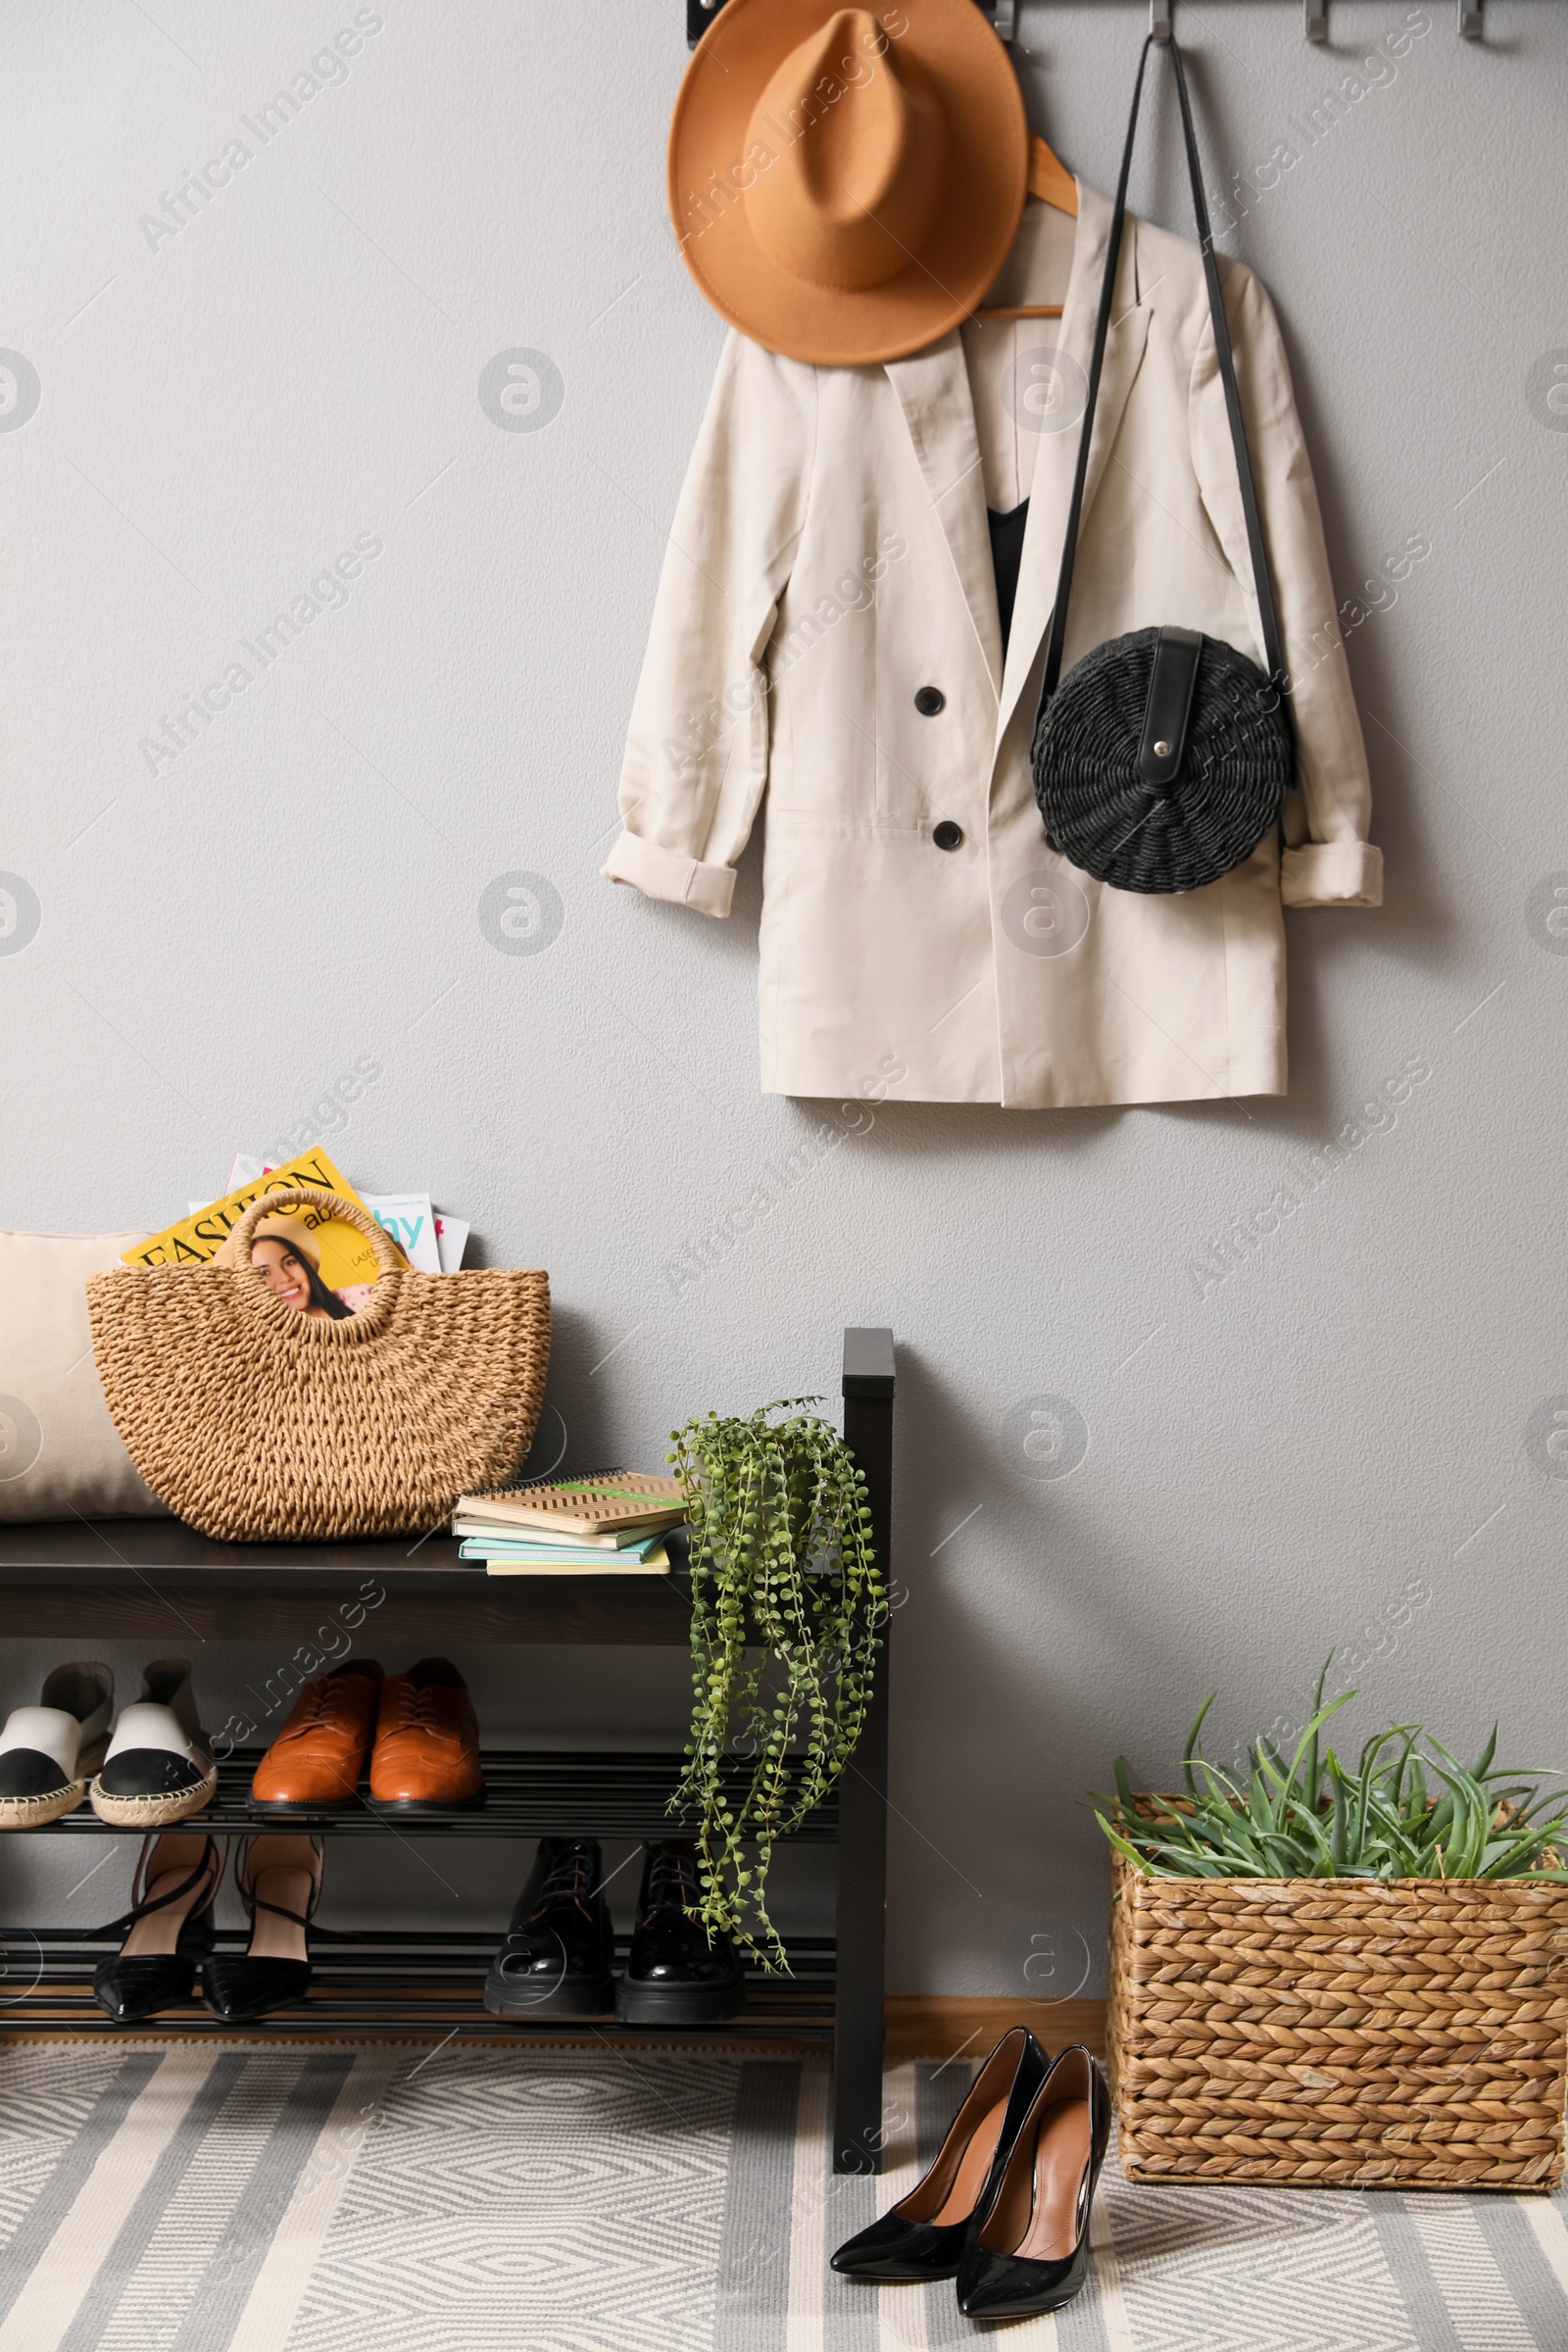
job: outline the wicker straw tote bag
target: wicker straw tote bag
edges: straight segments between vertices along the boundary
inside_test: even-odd
[[[231,1266],[123,1268],[89,1278],[86,1296],[96,1362],[111,1414],[136,1468],[171,1511],[213,1538],[230,1541],[336,1539],[430,1531],[449,1518],[462,1492],[502,1484],[527,1449],[538,1418],[547,1367],[550,1324],[548,1279],[543,1271],[478,1270],[434,1276],[408,1269],[379,1225],[356,1204],[318,1189],[292,1188],[262,1195],[233,1229],[238,1262]],[[274,1296],[249,1252],[256,1226],[278,1208],[313,1207],[357,1226],[371,1241],[381,1272],[363,1310],[342,1321],[307,1316]]]

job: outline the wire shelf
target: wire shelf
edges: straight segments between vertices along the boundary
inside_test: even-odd
[[[264,1749],[238,1749],[219,1763],[219,1788],[206,1810],[173,1827],[221,1835],[295,1831],[325,1835],[462,1836],[483,1838],[564,1836],[656,1838],[689,1835],[694,1820],[668,1811],[668,1798],[680,1780],[685,1758],[673,1751],[554,1750],[495,1750],[482,1754],[486,1802],[474,1808],[401,1808],[375,1803],[364,1781],[353,1802],[318,1809],[260,1806],[251,1795],[252,1777]],[[6,1833],[13,1837],[133,1835],[99,1819],[86,1803],[43,1828]],[[835,1791],[792,1835],[806,1843],[831,1843],[838,1835],[838,1799]],[[749,1777],[751,1766],[737,1759],[721,1776],[738,1797]]]
[[[334,1931],[313,1924],[309,1936],[315,1977],[302,2003],[240,2027],[214,2018],[196,1997],[127,2028],[101,2012],[91,1992],[92,1971],[120,1940],[70,1930],[7,1928],[0,1936],[0,2036],[95,2034],[179,2039],[189,2035],[439,2038],[454,2034],[499,2039],[599,2039],[832,2043],[834,2020],[835,1947],[831,1938],[790,1938],[791,1975],[749,1969],[744,2011],[733,2019],[710,2026],[625,2027],[613,2015],[493,2017],[482,2005],[483,1977],[500,1939],[499,1931]],[[244,1951],[248,1932],[219,1930],[216,1939],[220,1951]],[[629,1938],[616,1939],[616,1966],[624,1966]]]

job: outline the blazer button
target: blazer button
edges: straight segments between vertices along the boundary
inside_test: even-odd
[[[941,820],[933,830],[932,840],[939,849],[948,852],[955,851],[961,846],[964,836],[961,827],[953,820]]]
[[[935,716],[944,710],[946,698],[942,691],[935,686],[927,685],[918,689],[913,698],[915,708],[920,714],[928,717]]]

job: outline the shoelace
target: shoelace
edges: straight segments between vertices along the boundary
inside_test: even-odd
[[[593,1892],[590,1855],[580,1847],[574,1847],[558,1857],[550,1866],[541,1885],[530,1918],[537,1919],[545,1910],[567,1900],[586,1918],[590,1917],[589,1900]]]
[[[650,1857],[646,1909],[650,1910],[669,1904],[689,1912],[698,1910],[701,1900],[701,1885],[695,1857],[682,1851],[661,1846],[655,1848]]]
[[[328,1717],[331,1687],[328,1678],[319,1678],[305,1686],[296,1704],[305,1701],[299,1720],[292,1728],[295,1734],[305,1734],[321,1727]]]
[[[416,1730],[432,1737],[453,1740],[460,1737],[452,1723],[439,1720],[438,1700],[452,1697],[451,1686],[428,1684],[416,1687],[405,1685],[397,1693],[386,1732],[401,1733]]]

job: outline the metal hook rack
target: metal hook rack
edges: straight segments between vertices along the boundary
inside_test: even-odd
[[[1019,0],[975,0],[1003,41],[1011,43],[1016,36]],[[1485,38],[1485,0],[1456,0],[1458,35],[1479,42]],[[725,0],[686,0],[688,46],[695,46]],[[1318,45],[1329,39],[1328,0],[1303,0],[1303,37]],[[1168,40],[1172,32],[1174,0],[1150,0],[1150,32],[1155,38]]]

